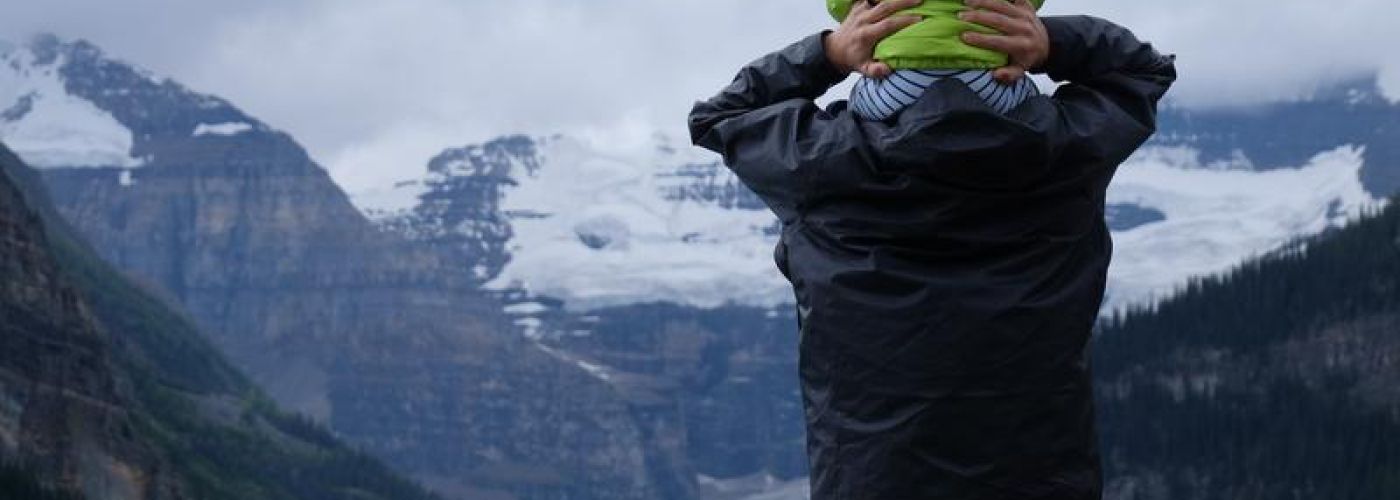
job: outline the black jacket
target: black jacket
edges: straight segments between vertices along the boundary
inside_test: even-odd
[[[846,77],[827,62],[819,34],[749,64],[722,93],[694,107],[689,122],[694,143],[722,154],[727,165],[772,208],[785,225],[775,260],[795,290],[801,328],[800,373],[806,411],[814,499],[1093,499],[1101,496],[1101,470],[1097,448],[1086,346],[1102,300],[1112,244],[1104,220],[1105,191],[1117,167],[1155,131],[1156,104],[1176,78],[1173,61],[1113,23],[1090,17],[1045,18],[1052,54],[1042,70],[1064,84],[1051,96],[1034,97],[1006,116],[996,114],[960,81],[937,82],[920,100],[888,123],[857,120],[841,100],[823,111],[813,101]]]

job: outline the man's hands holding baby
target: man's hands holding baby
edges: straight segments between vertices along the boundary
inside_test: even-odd
[[[1040,65],[1049,57],[1049,43],[1047,31],[1037,15],[1035,7],[1027,0],[1017,0],[1013,3],[1003,0],[966,0],[969,9],[959,14],[960,19],[994,29],[1001,34],[963,33],[963,41],[970,45],[1006,53],[1010,61],[1008,66],[996,69],[994,76],[1004,83],[1011,83],[1023,77],[1027,71]],[[856,0],[842,25],[824,38],[826,56],[830,63],[842,72],[856,71],[868,77],[883,79],[894,71],[886,64],[873,58],[875,46],[891,35],[922,20],[918,15],[895,15],[901,11],[921,5],[922,0],[883,0],[873,4],[864,0]]]
[[[846,18],[836,30],[825,37],[824,42],[826,55],[831,64],[843,73],[855,71],[872,78],[885,78],[893,72],[887,64],[875,60],[873,56],[876,45],[891,35],[922,20],[918,15],[893,15],[897,12],[920,5],[923,0],[885,0],[873,5],[863,0],[856,0]]]
[[[1049,58],[1050,46],[1048,33],[1035,8],[1028,0],[1017,0],[1013,3],[1002,0],[967,0],[966,3],[970,9],[959,14],[961,20],[992,28],[1001,34],[988,34],[966,31],[962,36],[963,41],[969,45],[1004,53],[1009,56],[1009,64],[994,71],[993,76],[1002,83],[1012,83],[1025,76],[1028,71],[1042,65]]]

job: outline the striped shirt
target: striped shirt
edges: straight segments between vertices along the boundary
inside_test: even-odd
[[[1039,94],[1039,90],[1030,78],[1023,78],[1011,85],[1003,85],[994,79],[990,70],[899,70],[882,80],[864,77],[857,82],[850,98],[851,109],[860,117],[868,120],[881,121],[891,118],[916,101],[930,85],[944,78],[953,78],[963,81],[991,107],[999,113],[1006,114],[1028,98]]]

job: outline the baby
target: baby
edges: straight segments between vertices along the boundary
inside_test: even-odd
[[[850,99],[851,110],[863,119],[879,121],[891,118],[916,101],[929,86],[942,79],[954,78],[962,81],[996,111],[1005,114],[1039,91],[1030,78],[1023,78],[1008,86],[993,79],[992,70],[1008,63],[1006,54],[970,46],[961,41],[960,34],[969,30],[988,32],[986,28],[959,20],[956,15],[967,8],[962,0],[925,0],[922,5],[902,13],[924,16],[922,21],[889,37],[876,47],[875,58],[889,65],[895,73],[882,80],[862,76],[856,84]],[[828,11],[839,21],[844,20],[854,2],[868,0],[827,0]],[[1031,0],[1038,10],[1045,0]]]

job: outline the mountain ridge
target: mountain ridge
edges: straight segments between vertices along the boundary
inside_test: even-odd
[[[793,298],[772,264],[771,253],[780,230],[776,217],[712,155],[676,155],[669,139],[656,138],[653,155],[620,155],[566,136],[535,138],[516,135],[445,151],[430,162],[425,177],[367,195],[351,195],[357,206],[386,230],[440,249],[481,276],[489,289],[517,289],[562,301],[566,308],[579,311],[660,300],[709,309],[727,304],[776,309],[789,307]],[[1247,163],[1227,168],[1200,151],[1163,142],[1144,149],[1123,165],[1109,192],[1107,222],[1117,241],[1105,314],[1127,305],[1164,298],[1191,277],[1223,272],[1249,257],[1266,253],[1293,239],[1341,226],[1380,200],[1365,186],[1359,174],[1373,168],[1366,162],[1368,146],[1344,144],[1317,152],[1295,164],[1254,171]],[[443,168],[447,158],[470,163],[470,168]]]
[[[688,495],[694,484],[684,461],[648,451],[649,423],[637,419],[611,386],[515,334],[494,298],[477,290],[470,275],[429,249],[376,229],[350,203],[348,197],[292,138],[252,119],[220,99],[195,94],[172,82],[157,82],[83,44],[61,43],[53,47],[65,96],[36,98],[37,103],[70,98],[90,102],[130,132],[139,166],[49,166],[40,171],[63,217],[83,234],[107,260],[165,293],[205,329],[226,355],[285,406],[314,415],[342,437],[450,497],[505,496],[514,498],[595,497],[626,499]]]
[[[772,268],[770,251],[778,229],[759,202],[714,158],[659,138],[648,152],[621,155],[565,137],[508,136],[482,144],[449,148],[429,161],[424,174],[382,197],[390,211],[343,192],[292,138],[248,117],[217,97],[198,98],[172,82],[143,82],[138,71],[96,56],[66,70],[77,95],[89,95],[132,135],[131,164],[48,168],[41,172],[65,218],[96,243],[104,258],[153,286],[210,330],[225,352],[292,407],[307,410],[356,443],[453,496],[506,495],[517,498],[685,498],[772,483],[788,488],[805,473],[801,451],[800,401],[795,385],[795,328],[785,285]],[[1384,188],[1357,175],[1385,176],[1392,168],[1369,142],[1325,140],[1274,161],[1255,152],[1271,146],[1238,141],[1230,128],[1257,126],[1254,118],[1186,110],[1166,128],[1190,132],[1164,137],[1122,171],[1108,222],[1129,250],[1131,235],[1163,230],[1178,240],[1146,239],[1136,246],[1205,247],[1224,241],[1230,258],[1212,257],[1199,272],[1225,271],[1251,255],[1269,253],[1297,237],[1348,225]],[[1396,107],[1365,100],[1322,107],[1332,121],[1363,104],[1384,118]],[[1169,288],[1188,282],[1179,262],[1158,270]],[[1249,221],[1284,220],[1277,226],[1228,226],[1243,213]],[[1272,186],[1261,193],[1229,175]],[[1153,262],[1130,253],[1119,262]]]

